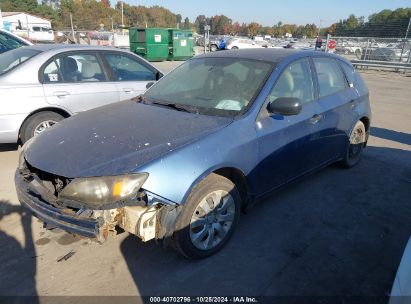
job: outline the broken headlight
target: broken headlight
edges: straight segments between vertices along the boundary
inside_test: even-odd
[[[77,178],[71,181],[59,194],[59,198],[75,201],[98,207],[102,205],[113,203],[133,198],[144,183],[148,177],[148,173],[139,173],[137,174],[132,174],[116,176],[95,177],[85,178]]]

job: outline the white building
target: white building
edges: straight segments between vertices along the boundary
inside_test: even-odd
[[[23,12],[1,12],[2,21],[3,28],[11,32],[30,40],[42,42],[42,41],[53,42],[54,40],[54,34],[51,28],[51,23],[49,20]]]
[[[23,29],[31,28],[34,26],[49,28],[51,28],[51,23],[49,20],[45,19],[29,14],[21,12],[3,12],[1,13],[3,21],[3,24],[7,25],[8,23],[10,26],[10,31],[14,31],[18,29],[20,25]]]

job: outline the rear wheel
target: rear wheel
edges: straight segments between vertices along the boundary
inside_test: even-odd
[[[234,50],[238,50],[239,48],[236,46],[234,46],[230,49]]]
[[[350,142],[344,158],[343,160],[338,163],[341,167],[350,168],[356,165],[359,161],[366,142],[366,132],[364,124],[362,121],[358,121],[355,125],[351,133],[350,138]]]
[[[177,222],[173,238],[173,247],[184,256],[193,259],[198,259],[207,257],[217,252],[227,243],[233,232],[238,221],[240,212],[241,198],[238,190],[234,184],[226,178],[215,174],[211,174],[194,188],[187,200]]]
[[[218,49],[217,45],[213,44],[210,46],[211,53],[212,52],[214,52],[218,50]]]
[[[21,129],[20,138],[23,144],[31,138],[39,134],[40,134],[60,121],[64,119],[64,117],[57,113],[49,111],[40,112],[31,116],[26,120]]]

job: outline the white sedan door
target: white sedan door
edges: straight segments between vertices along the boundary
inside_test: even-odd
[[[76,113],[119,101],[119,94],[115,82],[108,81],[109,77],[105,74],[101,64],[95,52],[82,52],[71,53],[71,52],[58,55],[51,60],[40,73],[43,73],[43,87],[45,96],[48,103],[52,105],[57,105],[66,109],[72,113]]]

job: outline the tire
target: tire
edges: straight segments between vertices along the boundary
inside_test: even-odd
[[[218,49],[217,45],[213,44],[210,46],[210,51],[213,52],[217,51]]]
[[[23,125],[20,132],[20,139],[23,144],[36,135],[40,133],[44,130],[65,118],[63,116],[55,112],[48,111],[44,111],[33,115],[26,120]],[[45,124],[42,126],[40,125]]]
[[[234,46],[230,49],[234,50],[238,50],[239,48],[236,46]]]
[[[349,144],[343,160],[337,163],[340,167],[347,168],[351,168],[355,166],[359,162],[361,158],[362,152],[365,146],[367,136],[364,124],[362,121],[358,121],[355,125],[351,132],[350,137],[350,142]]]
[[[215,174],[211,174],[194,187],[187,199],[175,226],[175,231],[173,235],[173,247],[181,254],[185,257],[191,259],[198,259],[205,258],[214,254],[224,247],[232,235],[237,223],[239,219],[241,202],[241,197],[237,188],[229,179]],[[207,212],[205,206],[212,210]]]

